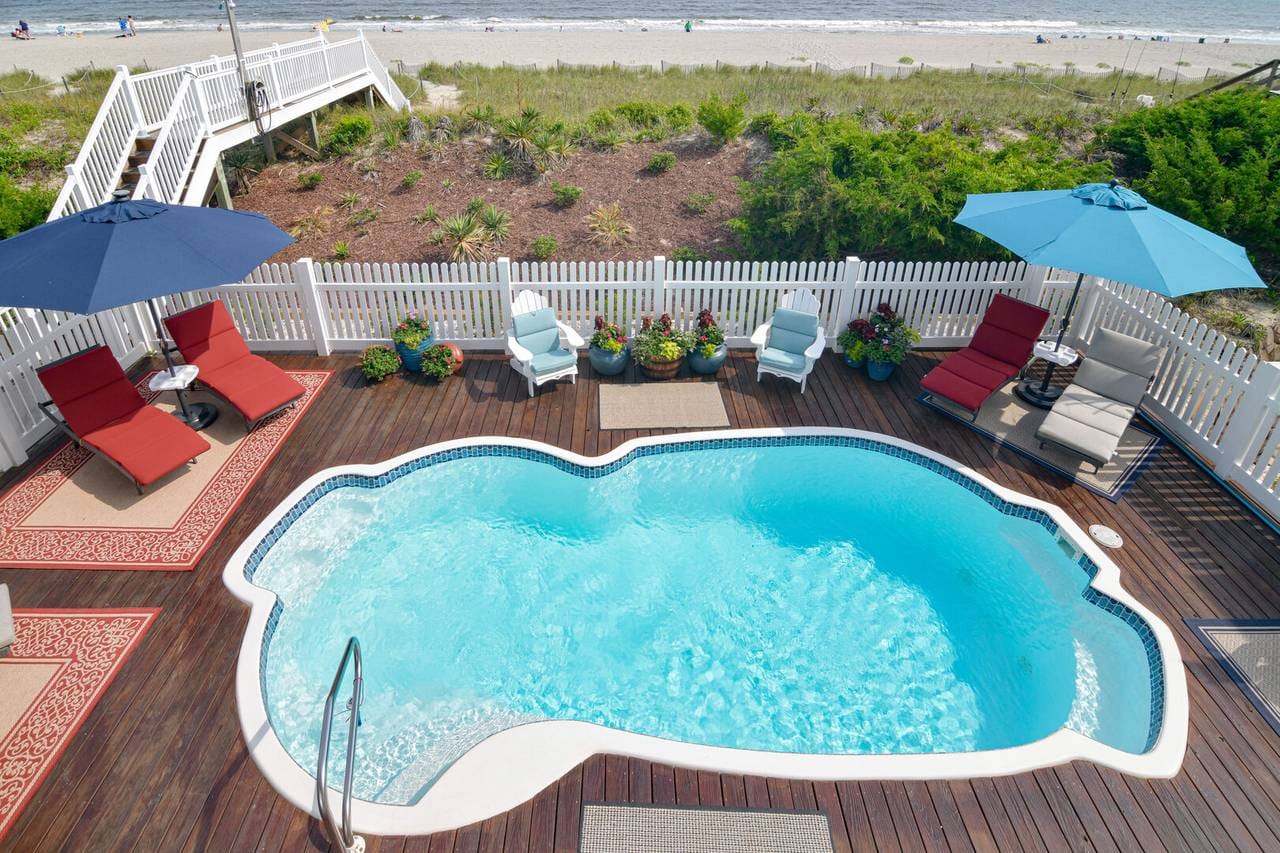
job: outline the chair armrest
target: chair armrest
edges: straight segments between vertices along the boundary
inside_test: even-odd
[[[825,333],[822,327],[818,327],[815,340],[806,350],[804,354],[807,360],[813,361],[821,356],[826,347],[826,338]]]
[[[514,336],[507,336],[507,345],[508,349],[517,360],[523,363],[531,362],[533,357],[533,353],[517,341]]]
[[[582,348],[585,344],[585,340],[571,327],[565,323],[557,320],[557,325],[560,331],[573,348]]]
[[[41,401],[37,402],[38,406],[48,418],[56,424],[63,423],[62,419],[54,412],[55,404],[51,400],[47,401]]]
[[[771,322],[760,325],[750,337],[750,342],[758,348],[764,347],[767,343],[769,331],[771,327]]]

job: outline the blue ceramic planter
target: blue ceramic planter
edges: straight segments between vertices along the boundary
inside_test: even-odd
[[[851,358],[846,352],[843,357],[845,362],[850,368],[857,369],[861,369],[866,363],[866,358],[855,359]]]
[[[626,368],[630,359],[629,347],[624,347],[621,351],[614,353],[593,346],[589,348],[589,360],[594,371],[598,374],[608,376],[621,374]]]
[[[415,348],[410,348],[396,342],[395,347],[402,360],[404,368],[408,371],[418,373],[422,372],[422,354],[436,344],[433,336],[425,339]]]
[[[710,357],[705,357],[696,346],[687,356],[689,367],[694,373],[702,375],[714,375],[726,361],[728,352],[726,345],[721,344]]]
[[[892,375],[896,367],[895,363],[889,362],[867,362],[867,371],[870,379],[876,381],[885,381]]]

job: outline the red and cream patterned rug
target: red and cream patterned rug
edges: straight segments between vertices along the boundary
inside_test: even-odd
[[[159,609],[128,609],[78,610],[35,609],[14,611],[16,641],[8,657],[0,657],[0,840],[4,837],[157,616]]]
[[[132,483],[101,458],[68,441],[0,499],[0,567],[153,570],[191,570],[323,388],[333,371],[288,371],[308,390],[300,403],[263,422],[247,435],[242,419],[226,404],[194,391],[191,400],[215,402],[221,416],[202,433],[212,447],[193,465],[183,466],[138,495]],[[174,408],[173,394],[156,395],[146,389],[147,375],[139,381],[139,390],[160,409]]]

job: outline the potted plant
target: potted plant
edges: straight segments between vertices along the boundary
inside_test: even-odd
[[[701,375],[714,375],[726,361],[728,352],[723,329],[719,327],[709,309],[704,308],[699,313],[697,319],[697,328],[694,332],[694,344],[688,356],[691,371]]]
[[[867,319],[857,318],[848,323],[846,329],[837,336],[837,343],[843,351],[845,363],[850,367],[856,369],[862,368],[866,362],[866,345],[875,335],[874,327]]]
[[[401,366],[401,358],[394,349],[385,345],[374,345],[365,349],[360,355],[360,368],[366,379],[374,383],[381,382],[388,376],[398,371]]]
[[[417,311],[411,311],[401,320],[393,331],[392,339],[406,369],[412,372],[419,372],[423,371],[422,360],[423,354],[435,344],[431,331],[431,327],[424,318],[418,316]]]
[[[625,370],[629,357],[627,350],[628,339],[617,325],[598,315],[595,319],[595,330],[590,339],[589,346],[589,360],[594,371],[601,375],[610,376],[620,374]]]
[[[456,343],[450,342],[446,342],[436,345],[445,347],[450,351],[451,365],[451,373],[457,373],[462,367],[464,360],[464,356],[462,350]]]
[[[455,371],[453,353],[448,344],[435,344],[420,353],[420,371],[425,376],[433,378],[438,382],[447,378]]]
[[[904,320],[886,303],[881,303],[869,320],[876,336],[866,342],[864,349],[869,379],[883,381],[889,378],[897,365],[901,363],[912,348],[920,339],[919,333],[906,325]]]
[[[633,358],[649,378],[659,380],[674,378],[677,373],[685,353],[692,349],[694,335],[674,329],[670,315],[664,314],[655,322],[646,317],[643,321],[641,330],[634,337],[631,344]]]

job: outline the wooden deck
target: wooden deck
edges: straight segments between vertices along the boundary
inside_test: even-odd
[[[1101,520],[1121,530],[1128,544],[1116,554],[1126,587],[1172,626],[1187,663],[1192,712],[1190,742],[1183,771],[1173,780],[1148,782],[1082,763],[1012,777],[954,782],[812,783],[695,772],[611,756],[595,756],[525,805],[477,825],[433,837],[369,839],[372,851],[575,851],[580,802],[598,799],[821,809],[830,816],[836,850],[1280,850],[1280,740],[1183,624],[1184,617],[1280,617],[1280,539],[1175,449],[1169,447],[1121,502],[1112,505],[914,403],[919,378],[939,356],[927,352],[913,356],[891,383],[875,387],[831,357],[823,358],[803,398],[794,385],[768,379],[757,385],[751,359],[732,358],[720,380],[733,426],[834,425],[888,432],[938,450],[1013,488],[1061,505],[1082,525]],[[9,850],[132,850],[293,851],[329,848],[316,822],[275,795],[246,754],[235,715],[233,671],[247,612],[221,585],[220,569],[237,544],[288,491],[320,467],[374,461],[440,440],[482,434],[523,436],[594,456],[644,432],[597,432],[597,381],[587,375],[527,399],[522,382],[501,358],[471,357],[461,376],[440,386],[399,378],[366,388],[349,358],[281,357],[275,360],[289,367],[333,367],[339,371],[195,571],[188,573],[89,571],[0,571],[21,607],[158,606],[160,617],[0,846]]]

